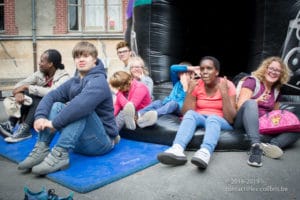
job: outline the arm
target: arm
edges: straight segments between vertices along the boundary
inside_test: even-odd
[[[253,93],[254,92],[250,89],[248,88],[244,88],[245,87],[241,88],[241,89],[238,99],[237,106],[237,110],[239,110],[239,109],[243,104],[246,101],[252,97]]]
[[[115,111],[116,114],[120,113],[119,112],[129,101],[124,95],[121,91],[118,91],[116,95]]]
[[[225,79],[221,79],[218,85],[221,95],[222,95],[223,111],[224,118],[231,124],[233,123],[237,112],[236,109],[236,95],[235,95],[230,94],[233,93],[230,91],[234,91],[235,94],[235,89],[233,83],[230,83],[228,82],[226,77],[223,78]],[[230,84],[232,85],[227,85]]]
[[[279,102],[276,102],[274,108],[274,110],[276,110],[280,109],[280,105]]]
[[[55,89],[61,85],[70,78],[70,75],[64,70],[57,69],[53,79],[53,82],[51,87],[46,87],[38,85],[29,85],[28,89],[29,93],[34,95],[42,97],[44,96],[52,90]]]
[[[172,80],[173,85],[177,84],[175,83],[179,81],[178,72],[186,72],[188,71],[188,67],[185,65],[172,65],[170,68],[171,82]]]
[[[183,115],[189,110],[195,110],[196,106],[196,97],[192,94],[194,90],[196,87],[198,81],[193,79],[192,78],[189,82],[188,87],[186,94],[186,96],[181,110],[181,114]]]
[[[37,73],[35,73],[29,76],[25,79],[20,81],[15,85],[13,90],[12,93],[16,100],[16,102],[21,103],[21,105],[24,101],[24,92],[28,90],[30,84],[34,84],[36,83],[36,79]]]

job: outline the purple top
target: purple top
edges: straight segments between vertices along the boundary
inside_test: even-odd
[[[267,112],[269,112],[273,110],[276,102],[274,90],[272,87],[271,94],[270,98],[266,101],[265,102],[259,101],[258,103],[259,117],[263,115]],[[242,87],[247,88],[253,91],[255,91],[254,90],[256,86],[256,82],[254,78],[249,77],[243,82]],[[260,85],[260,89],[256,96],[255,96],[250,99],[256,99],[261,96],[264,92],[265,91],[265,87],[264,84],[261,83]]]

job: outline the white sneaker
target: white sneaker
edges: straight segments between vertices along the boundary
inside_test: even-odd
[[[126,129],[127,128],[131,130],[135,130],[136,129],[135,116],[135,108],[133,103],[132,102],[129,102],[124,106],[123,111],[125,116],[124,117]]]
[[[270,158],[276,159],[280,158],[283,154],[283,152],[281,148],[275,145],[274,145],[267,143],[261,143],[260,146],[262,150],[264,155]]]
[[[157,158],[162,164],[171,165],[182,165],[186,163],[187,162],[187,158],[185,154],[184,153],[184,149],[178,144],[172,144],[174,145],[162,153],[158,154]]]
[[[154,125],[156,123],[158,116],[157,111],[153,110],[152,110],[150,111],[149,111],[145,113],[141,116],[138,118],[137,123],[140,128],[142,128]]]
[[[192,163],[200,168],[204,169],[207,168],[211,156],[209,151],[206,148],[202,148],[195,152],[195,153],[191,160]]]

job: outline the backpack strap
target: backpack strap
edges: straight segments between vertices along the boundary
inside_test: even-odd
[[[259,93],[261,84],[260,80],[256,77],[251,75],[249,76],[243,77],[238,83],[237,87],[236,88],[236,101],[238,101],[238,98],[240,94],[240,89],[241,91],[242,85],[243,83],[246,78],[250,77],[254,79],[256,81],[254,90],[252,96],[252,98],[257,98],[257,94]],[[279,91],[276,87],[274,90],[274,94],[275,102],[279,94]]]

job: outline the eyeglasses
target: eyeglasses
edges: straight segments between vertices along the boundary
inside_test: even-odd
[[[131,68],[142,68],[142,66],[136,65],[132,66],[129,67]]]
[[[128,53],[130,51],[128,50],[124,50],[122,51],[117,51],[117,55],[118,54]]]
[[[268,71],[278,75],[280,75],[282,71],[278,69],[276,69],[272,67],[268,67],[268,69],[267,67]]]

